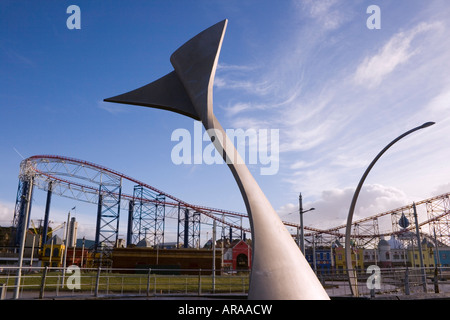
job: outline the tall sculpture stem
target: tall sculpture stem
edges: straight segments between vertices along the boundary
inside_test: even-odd
[[[220,124],[213,112],[213,85],[219,54],[228,20],[223,20],[198,34],[175,51],[170,58],[174,71],[147,85],[124,94],[104,100],[106,101],[145,106],[173,111],[201,121],[210,136],[212,143],[228,165],[240,190],[248,213],[252,234],[252,266],[248,298],[253,299],[271,300],[276,299],[329,299],[328,295],[288,231],[264,194]]]

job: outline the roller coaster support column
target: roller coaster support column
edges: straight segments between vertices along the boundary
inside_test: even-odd
[[[129,203],[128,219],[127,228],[127,246],[128,246],[133,243],[132,236],[133,238],[133,219],[134,207],[135,203],[134,200],[130,200]]]
[[[98,251],[100,245],[102,245],[102,252],[105,248],[110,251],[117,245],[120,213],[121,189],[121,180],[118,180],[113,183],[105,184],[101,184],[98,191],[99,195],[97,217],[97,221],[95,241],[95,245]]]
[[[28,229],[30,217],[25,218],[28,203],[26,199],[30,198],[30,200],[32,196],[33,184],[32,179],[25,175],[21,175],[19,182],[14,215],[13,221],[13,225],[15,228],[15,234],[13,246],[17,248],[20,244],[21,239],[22,231]],[[30,209],[31,211],[31,202],[30,205]]]
[[[97,216],[96,228],[95,239],[95,248],[96,252],[99,248],[100,234],[101,217],[102,211],[103,196],[100,192],[99,195],[98,201]],[[101,191],[101,186],[100,189]]]
[[[189,246],[189,211],[186,207],[185,212],[184,230],[184,248],[188,248]]]
[[[177,227],[177,243],[176,247],[179,248],[180,248],[180,231],[181,215],[181,206],[179,202],[178,205],[178,218],[177,222],[178,220]]]
[[[52,186],[53,182],[51,180],[48,184],[48,188],[47,195],[45,211],[44,222],[42,234],[42,240],[41,249],[42,249],[47,240],[48,227],[49,221],[49,215],[51,202],[52,192]]]
[[[25,209],[22,221],[24,222],[21,229],[19,236],[20,236],[20,246],[18,266],[16,279],[15,284],[14,299],[18,299],[19,297],[21,278],[21,274],[23,262],[24,249],[25,245],[27,230],[27,221],[29,221],[32,196],[33,186],[33,182],[34,178],[30,176],[30,178],[27,182],[28,185],[27,190],[26,199],[22,199],[21,201],[24,201],[24,207]]]

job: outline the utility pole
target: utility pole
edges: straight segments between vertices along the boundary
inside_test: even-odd
[[[300,224],[300,248],[302,253],[305,254],[304,237],[304,229],[303,218],[303,214],[310,211],[315,210],[315,208],[311,208],[307,210],[304,211],[303,208],[302,199],[302,195],[300,192],[299,197],[299,206]]]
[[[216,258],[216,220],[214,220],[213,223],[213,227],[212,246],[213,252],[212,271],[212,288],[214,294],[215,292],[215,280]]]
[[[304,234],[303,215],[303,211],[302,200],[302,196],[300,192],[299,197],[299,206],[300,224],[300,247],[301,251],[303,254],[305,253],[304,248]]]
[[[418,220],[417,212],[415,203],[413,203],[414,219],[415,219],[416,233],[418,243],[418,247],[420,260],[420,266],[422,275],[423,287],[424,292],[427,292],[426,281],[426,276],[424,267],[423,254],[420,236]]]
[[[68,213],[66,227],[64,241],[65,249],[64,247],[63,260],[63,271],[61,288],[65,287],[64,286],[65,278],[66,267],[67,259],[68,241],[69,230],[70,220],[70,210]]]

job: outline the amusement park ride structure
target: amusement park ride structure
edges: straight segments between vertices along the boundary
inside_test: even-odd
[[[35,188],[45,191],[47,195],[44,222],[44,230],[48,225],[52,195],[64,197],[93,204],[97,206],[95,243],[97,247],[112,247],[116,244],[119,233],[118,222],[121,210],[127,212],[127,244],[135,244],[145,238],[152,246],[164,244],[165,222],[167,218],[176,218],[178,222],[177,239],[178,244],[188,247],[196,247],[198,243],[202,224],[211,224],[214,219],[223,230],[229,229],[230,237],[242,238],[251,231],[246,227],[247,214],[191,204],[145,183],[114,170],[89,162],[72,158],[52,155],[36,155],[21,161],[18,188],[13,224],[20,231],[24,226],[23,218],[27,207],[27,199],[31,198]],[[415,232],[413,203],[401,207],[357,220],[352,223],[352,243],[360,247],[375,247],[381,237],[395,236],[400,241],[411,241],[410,234]],[[443,245],[450,246],[450,192],[415,202],[415,206],[422,212],[426,211],[426,219],[422,219],[419,224],[421,235]],[[329,245],[336,240],[344,240],[346,224],[327,229],[321,229],[305,226],[305,237],[316,241],[316,245]],[[285,226],[290,230],[293,237],[298,239],[300,224],[284,221]],[[129,191],[124,193],[125,180],[131,186]]]
[[[151,246],[164,245],[165,221],[167,217],[178,219],[177,244],[187,247],[196,247],[199,241],[201,224],[206,223],[210,220],[216,220],[223,228],[228,227],[235,237],[244,238],[243,232],[250,232],[242,225],[247,215],[240,213],[190,204],[182,200],[131,177],[111,169],[89,162],[72,158],[50,155],[36,155],[22,161],[20,167],[19,182],[13,224],[17,229],[19,234],[23,227],[28,195],[33,193],[34,187],[48,192],[43,222],[44,234],[48,227],[49,216],[52,196],[56,195],[97,205],[95,247],[114,247],[118,241],[120,213],[124,211],[128,213],[127,223],[127,245],[136,244],[145,238]],[[124,186],[131,186],[128,193],[123,192]]]
[[[212,225],[214,220],[222,231],[222,238],[227,238],[226,233],[229,229],[229,240],[238,238],[245,239],[245,235],[250,232],[247,215],[241,213],[191,204],[147,184],[114,170],[89,162],[66,157],[51,155],[36,155],[23,160],[20,165],[19,181],[13,223],[16,230],[15,246],[22,247],[24,231],[30,227],[31,215],[31,205],[35,188],[46,191],[46,201],[42,243],[45,243],[48,230],[52,195],[55,195],[96,205],[97,209],[95,239],[94,249],[102,265],[108,262],[113,248],[118,244],[120,211],[127,212],[127,245],[136,244],[142,240],[154,247],[163,245],[167,218],[177,219],[177,247],[192,248],[199,248],[201,226],[207,224]],[[405,248],[410,245],[418,247],[420,239],[428,238],[429,242],[439,246],[450,246],[450,192],[354,221],[352,225],[351,242],[353,247],[368,248],[376,248],[382,237],[395,236],[394,240]],[[323,246],[328,247],[338,243],[344,243],[346,224],[324,230],[305,226],[305,241],[315,247]],[[283,221],[285,226],[300,246],[300,224]],[[413,223],[417,219],[416,210],[422,213],[420,223]]]

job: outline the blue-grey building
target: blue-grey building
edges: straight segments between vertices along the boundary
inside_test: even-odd
[[[333,264],[333,260],[332,262],[333,256],[330,248],[324,247],[314,248],[306,248],[305,257],[313,270],[315,270],[317,274],[326,274],[332,272]],[[314,257],[314,252],[315,254],[315,260]]]
[[[436,265],[440,264],[441,267],[445,267],[449,268],[450,266],[450,247],[438,247],[438,249],[436,253],[438,253],[437,257],[440,260],[436,261]]]

